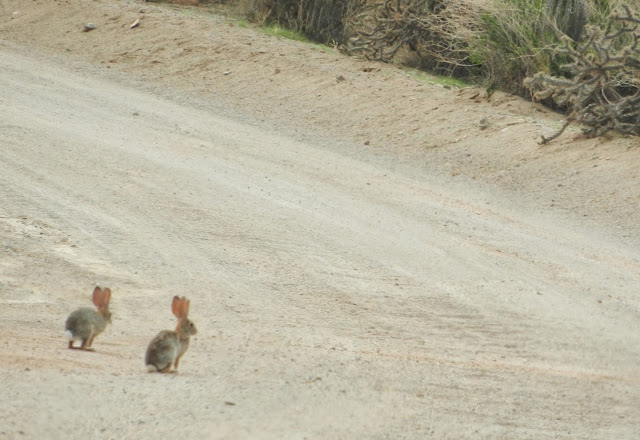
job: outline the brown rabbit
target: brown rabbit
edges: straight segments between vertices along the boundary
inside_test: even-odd
[[[111,314],[108,308],[111,296],[111,291],[108,287],[103,290],[99,287],[95,287],[92,298],[93,303],[97,307],[97,311],[88,307],[78,309],[71,313],[67,319],[65,325],[65,334],[69,342],[68,348],[72,349],[77,348],[92,351],[91,346],[95,337],[104,331],[106,327],[111,321]],[[80,347],[73,347],[73,341],[80,339],[81,343]]]
[[[190,301],[183,297],[174,296],[172,303],[172,310],[174,315],[179,319],[175,331],[165,330],[160,332],[150,343],[147,349],[145,357],[145,364],[150,372],[169,372],[173,363],[175,373],[176,372],[181,358],[188,349],[190,336],[196,334],[197,330],[194,324],[188,318],[189,307]]]

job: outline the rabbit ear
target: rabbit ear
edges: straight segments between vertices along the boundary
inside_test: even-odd
[[[105,288],[102,293],[101,303],[101,307],[105,309],[107,309],[110,301],[111,296],[111,292],[110,288]]]
[[[181,301],[179,297],[175,295],[172,301],[172,311],[174,315],[178,318],[182,317],[181,316]]]
[[[92,301],[96,307],[100,308],[102,293],[102,289],[98,286],[96,286],[93,292],[92,299]]]
[[[183,297],[182,300],[182,317],[187,318],[188,316],[189,311],[190,301],[185,298],[187,297]]]

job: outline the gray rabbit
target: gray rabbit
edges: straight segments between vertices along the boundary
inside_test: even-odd
[[[170,372],[172,364],[176,373],[181,358],[188,349],[190,336],[194,335],[198,332],[195,326],[188,318],[189,307],[190,301],[183,297],[174,296],[172,303],[172,312],[178,319],[177,327],[175,331],[165,330],[156,335],[148,346],[145,357],[145,363],[150,373],[158,371],[164,373]]]
[[[65,334],[69,342],[68,348],[73,349],[79,349],[93,351],[91,347],[94,339],[97,335],[103,332],[108,324],[111,323],[111,314],[108,307],[111,296],[111,291],[108,287],[103,290],[99,287],[96,287],[93,292],[92,300],[97,310],[87,307],[80,308],[71,313],[67,319],[65,325]],[[81,340],[81,347],[74,347],[73,342],[77,340]]]

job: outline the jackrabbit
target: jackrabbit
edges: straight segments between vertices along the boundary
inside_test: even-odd
[[[65,334],[69,342],[69,349],[80,348],[78,349],[93,351],[91,347],[94,339],[97,335],[103,332],[108,324],[111,323],[111,314],[108,308],[111,295],[111,291],[108,287],[103,290],[99,287],[95,287],[92,298],[93,304],[97,307],[97,311],[88,307],[84,307],[76,310],[70,314],[65,323]],[[80,338],[81,342],[80,347],[74,347],[72,343]]]
[[[174,296],[172,303],[172,312],[179,319],[175,331],[166,330],[162,331],[152,340],[148,346],[145,357],[145,363],[150,373],[158,371],[164,373],[169,372],[173,363],[174,367],[174,372],[176,372],[181,358],[187,350],[189,345],[189,338],[197,333],[196,327],[188,318],[189,307],[190,301],[183,297]]]

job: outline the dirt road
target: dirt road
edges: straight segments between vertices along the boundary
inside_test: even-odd
[[[571,439],[636,439],[640,437],[640,253],[635,236],[621,235],[626,206],[611,213],[619,222],[592,221],[581,213],[542,208],[539,198],[451,172],[448,163],[426,165],[386,149],[372,150],[341,135],[327,139],[319,128],[255,120],[227,97],[218,101],[150,83],[63,56],[42,54],[15,43],[0,39],[0,377],[2,384],[0,438],[180,438]],[[142,361],[145,345],[160,330],[174,326],[169,304],[174,293],[191,298],[191,316],[199,329],[177,375],[147,374]],[[67,350],[62,331],[65,316],[76,307],[87,305],[94,284],[112,287],[114,323],[95,342],[96,353]]]

